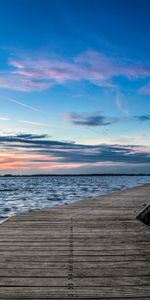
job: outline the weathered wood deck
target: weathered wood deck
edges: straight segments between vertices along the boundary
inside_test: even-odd
[[[75,204],[55,208],[44,211],[25,214],[11,218],[0,226],[0,299],[62,299],[110,299],[119,299],[123,300],[130,299],[146,300],[150,299],[150,227],[146,226],[136,219],[137,214],[150,202],[150,186],[134,188],[126,191],[113,193],[96,199],[82,201]]]

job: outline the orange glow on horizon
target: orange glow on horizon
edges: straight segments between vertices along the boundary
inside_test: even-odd
[[[30,170],[35,169],[40,170],[45,170],[49,169],[51,170],[59,168],[63,168],[67,169],[77,167],[79,167],[84,164],[78,163],[66,163],[59,161],[62,158],[58,157],[57,158],[58,161],[56,163],[56,158],[52,156],[48,156],[44,155],[43,156],[32,154],[19,154],[13,153],[9,154],[5,153],[0,155],[0,159],[1,171],[14,170],[14,171],[22,169],[23,170]]]
[[[27,170],[28,171],[32,172],[32,170],[37,170],[38,172],[43,171],[57,171],[57,169],[62,169],[66,170],[67,169],[78,168],[82,166],[90,166],[88,165],[95,166],[109,166],[114,164],[111,162],[84,163],[77,163],[69,162],[65,163],[61,161],[61,157],[57,157],[45,155],[31,154],[26,154],[11,152],[11,154],[9,153],[1,153],[0,156],[0,169],[2,173],[9,172],[14,171],[12,172],[17,172],[19,169],[19,173],[22,169],[22,172]]]

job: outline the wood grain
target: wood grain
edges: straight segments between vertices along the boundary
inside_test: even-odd
[[[43,300],[50,299],[79,299],[77,300],[89,299],[93,300],[104,299],[111,300],[116,299],[125,300],[129,299],[146,300],[150,299],[150,228],[135,218],[149,203],[150,185],[144,185],[146,186],[129,189],[125,191],[113,193],[93,199],[81,201],[73,204],[41,211],[22,214],[11,218],[0,226],[0,299],[25,299],[39,299]]]

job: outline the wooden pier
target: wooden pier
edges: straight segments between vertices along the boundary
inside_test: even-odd
[[[129,299],[142,300],[150,300],[150,227],[145,225],[136,218],[140,211],[150,203],[150,184],[145,186],[130,189],[125,191],[113,193],[90,200],[81,201],[70,205],[66,205],[38,212],[33,212],[16,216],[11,218],[0,226],[0,299],[10,299],[14,300],[21,299],[39,299],[43,300],[50,299],[70,299],[111,300],[116,299],[125,300]]]

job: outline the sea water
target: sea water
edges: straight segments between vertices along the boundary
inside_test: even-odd
[[[67,204],[83,199],[97,196],[101,195],[118,190],[122,190],[127,188],[136,186],[141,185],[146,183],[150,183],[150,176],[25,176],[27,177],[19,176],[1,177],[0,178],[0,222],[4,221],[4,220],[13,215],[29,211],[36,210],[40,210],[58,205]]]

